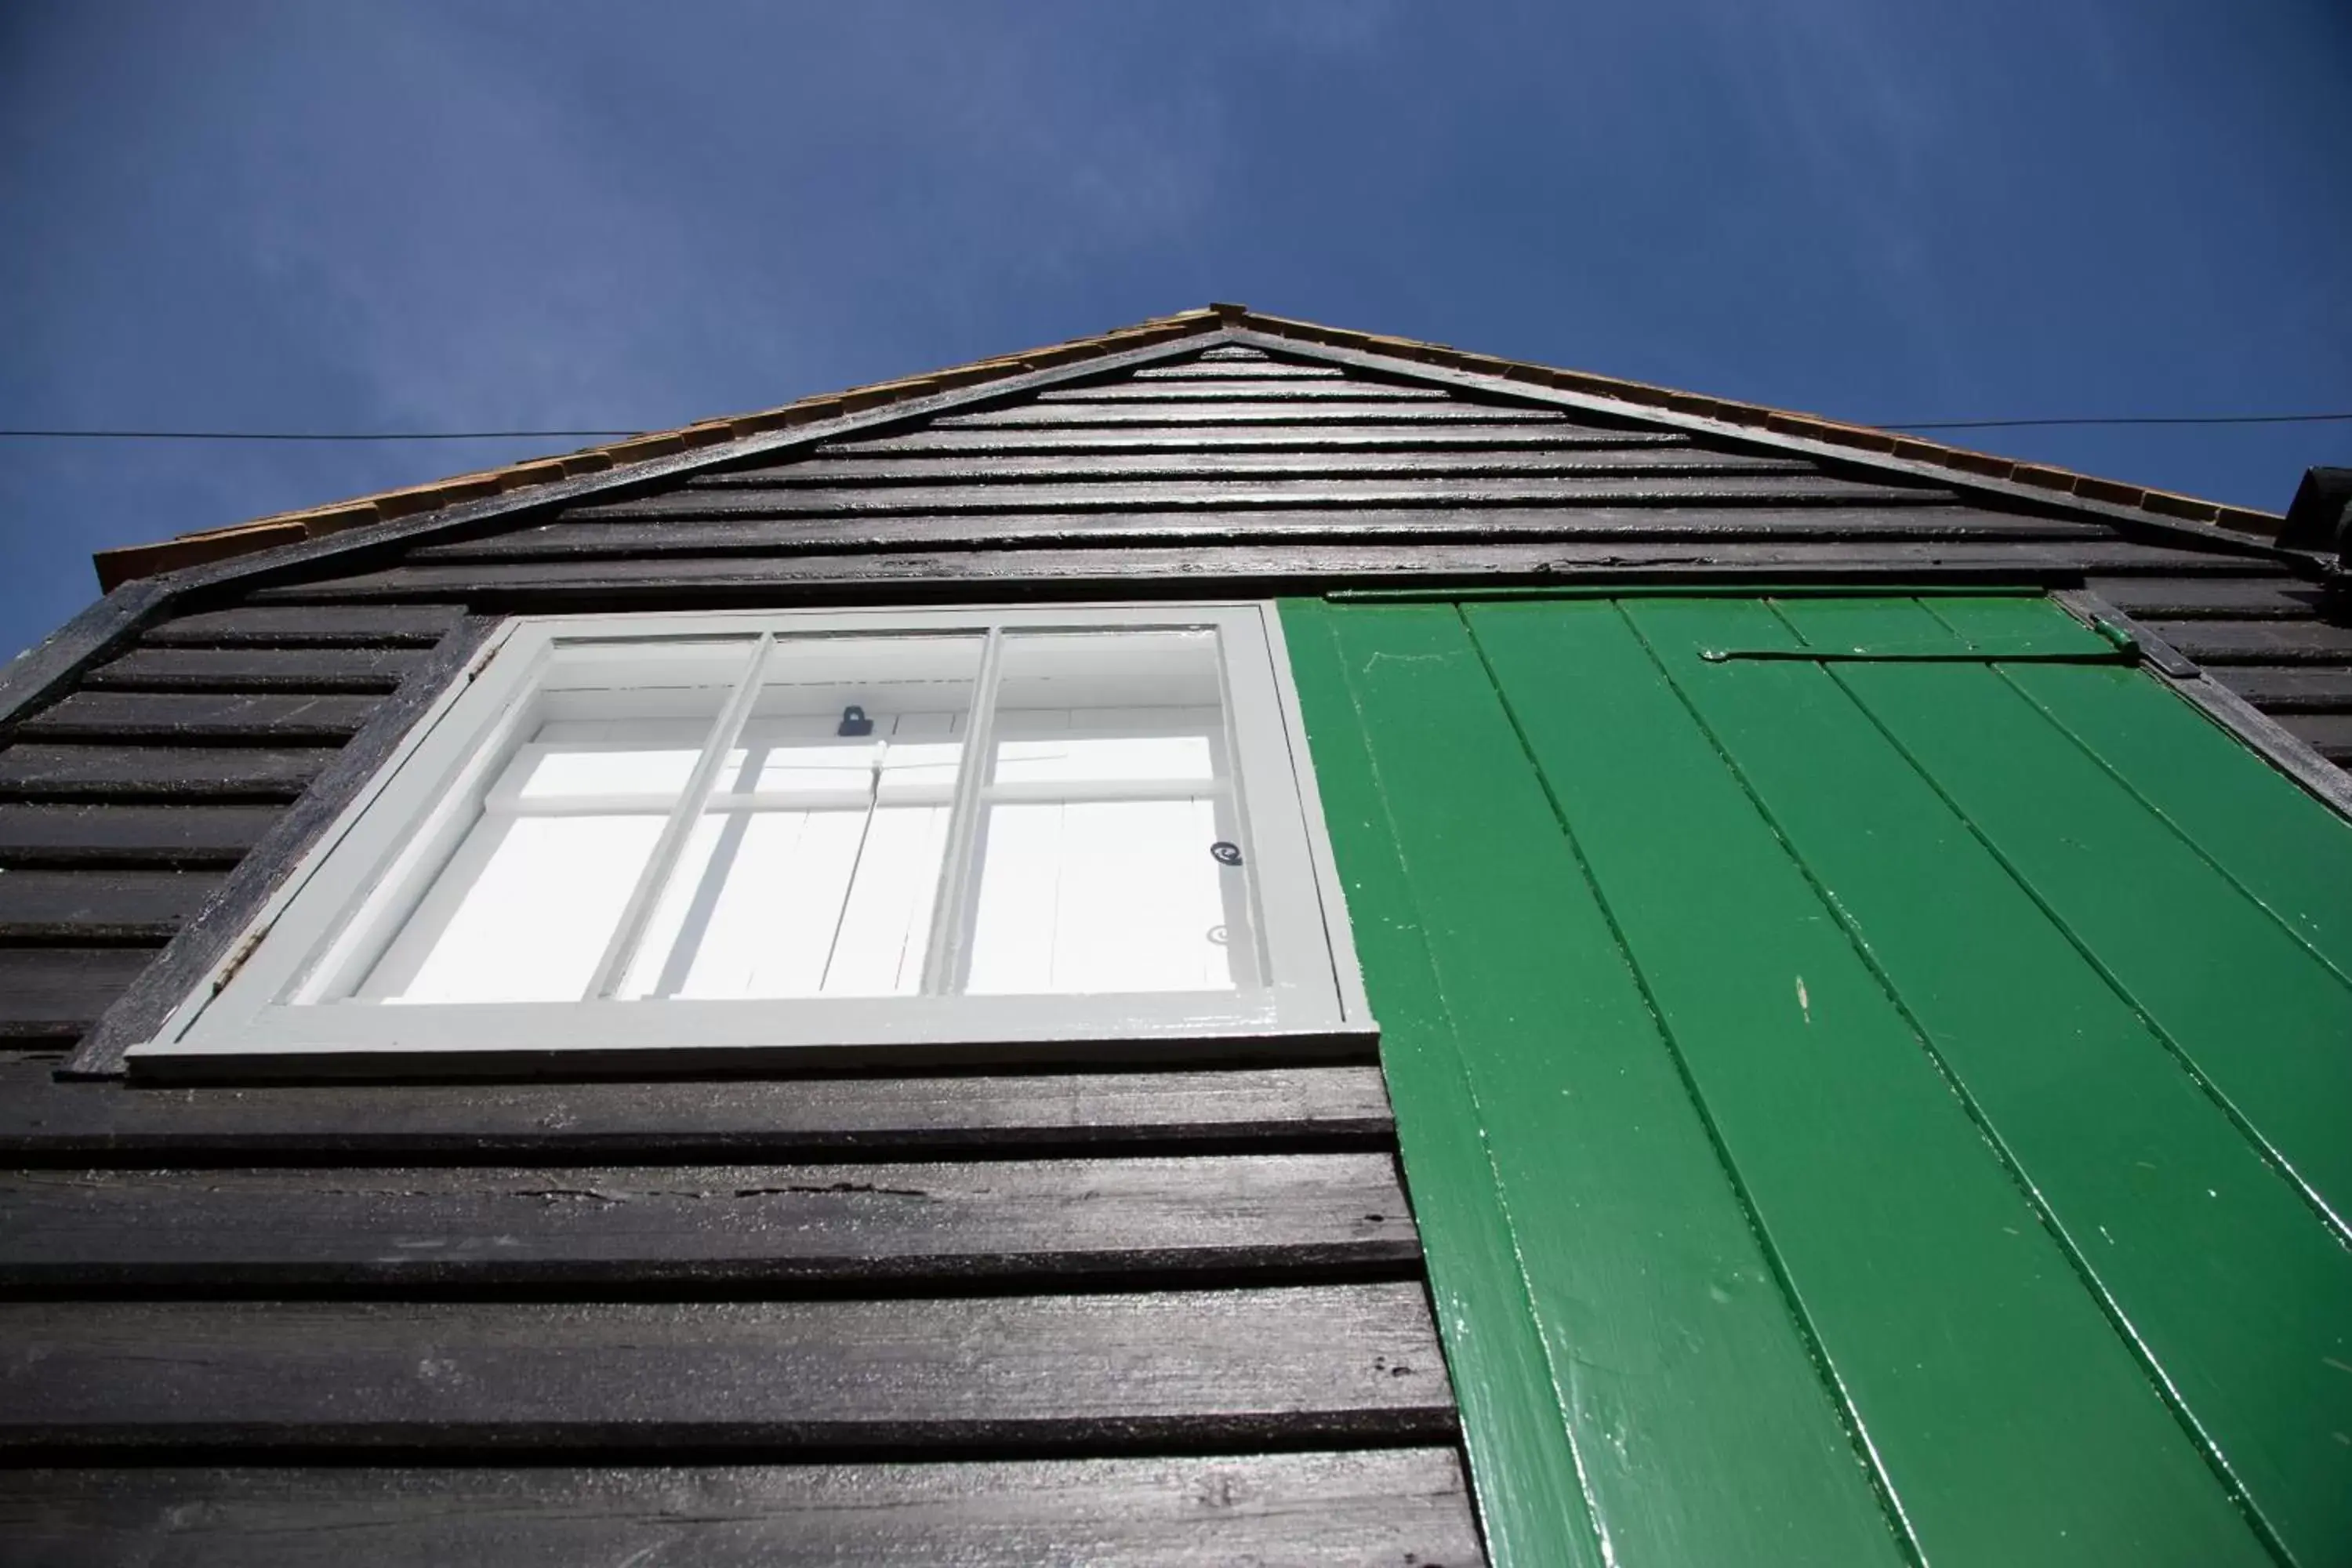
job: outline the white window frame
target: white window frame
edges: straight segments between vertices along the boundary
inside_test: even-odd
[[[420,1068],[639,1061],[663,1067],[755,1061],[768,1056],[801,1062],[1181,1059],[1259,1047],[1292,1054],[1362,1051],[1374,1039],[1275,605],[1262,601],[522,616],[503,624],[468,672],[440,697],[260,911],[223,963],[129,1058],[133,1071],[172,1075],[279,1061],[340,1071],[409,1063]],[[507,752],[545,661],[561,643],[908,633],[1214,629],[1221,647],[1233,788],[1256,910],[1261,988],[1231,992],[740,999],[678,998],[399,1005],[302,998],[350,961],[349,942],[383,940],[390,919],[371,899],[437,812],[463,810]],[[966,744],[959,788],[974,787],[982,748]],[[951,865],[950,886],[972,868]]]

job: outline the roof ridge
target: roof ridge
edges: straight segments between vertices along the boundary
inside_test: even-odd
[[[1985,453],[1796,411],[1697,395],[1632,380],[1507,359],[1408,338],[1339,329],[1219,301],[1095,334],[925,373],[805,397],[772,408],[710,419],[548,457],[94,553],[102,590],[142,578],[692,450],[1187,337],[1235,330],[1610,399],[2038,488],[2165,518],[2275,537],[2282,516]]]

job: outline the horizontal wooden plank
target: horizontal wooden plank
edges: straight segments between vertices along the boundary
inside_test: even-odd
[[[82,679],[83,689],[163,691],[246,691],[380,692],[392,690],[425,656],[419,650],[394,647],[309,648],[154,647],[136,648],[88,672]]]
[[[154,744],[55,744],[28,742],[0,749],[0,795],[42,800],[258,801],[295,799],[337,754],[331,748],[192,747]]]
[[[1150,427],[1191,425],[1458,424],[1543,423],[1549,417],[1542,410],[1450,400],[1430,403],[1360,399],[1313,404],[1294,401],[1232,402],[1205,405],[1128,405],[1118,403],[1024,404],[1010,407],[939,417],[931,425],[948,429],[1125,426]]]
[[[1840,507],[1776,507],[1732,508],[1454,510],[1306,510],[1241,519],[1220,513],[821,520],[749,517],[720,520],[643,518],[554,521],[483,540],[419,549],[410,559],[418,563],[547,560],[650,559],[666,556],[831,554],[883,550],[1139,548],[1230,542],[1237,537],[1313,545],[1476,544],[1496,542],[1594,541],[1680,543],[1801,540],[2102,540],[2108,536],[2093,525],[2007,516],[1956,507],[1911,507],[1876,511]]]
[[[2321,591],[2319,585],[2279,574],[2245,578],[2134,580],[2096,578],[2086,581],[2085,588],[2120,611],[2137,617],[2177,619],[2209,618],[2310,618]]]
[[[819,446],[815,454],[952,453],[1010,456],[1069,452],[1123,453],[1246,451],[1364,452],[1553,450],[1646,447],[1654,448],[1689,445],[1691,438],[1679,433],[1618,429],[1559,420],[1460,426],[1297,426],[1159,428],[962,429],[930,426],[895,435]]]
[[[261,1161],[338,1163],[460,1160],[729,1162],[1056,1152],[1127,1152],[1385,1148],[1393,1128],[1379,1068],[1370,1065],[1175,1071],[827,1078],[752,1080],[151,1089],[113,1082],[51,1083],[49,1063],[0,1058],[0,1158],[22,1163],[161,1164]]]
[[[1402,1283],[1189,1292],[805,1302],[466,1303],[94,1302],[0,1304],[0,1448],[390,1447],[416,1450],[751,1447],[808,1455],[908,1453],[929,1448],[1091,1451],[1120,1447],[1305,1445],[1343,1440],[1444,1441],[1454,1434],[1454,1405],[1420,1285]]]
[[[464,612],[457,605],[292,609],[247,605],[175,617],[145,631],[141,641],[154,646],[197,647],[429,647],[457,623]]]
[[[1129,374],[1128,381],[1139,383],[1199,380],[1339,380],[1347,374],[1339,368],[1261,358],[1248,361],[1223,361],[1202,359],[1171,364],[1147,366]]]
[[[1330,1269],[1418,1271],[1419,1244],[1389,1155],[1346,1153],[843,1165],[36,1172],[0,1175],[0,1289],[230,1288],[242,1294],[326,1287],[570,1286],[580,1288],[822,1285],[929,1289],[987,1282],[1178,1278],[1192,1274],[1295,1279]]]
[[[0,867],[68,866],[202,867],[233,865],[278,817],[278,810],[267,806],[236,805],[142,806],[105,805],[0,805]]]
[[[153,959],[155,949],[121,946],[83,948],[37,946],[0,948],[0,1039],[69,1039],[78,1038]]]
[[[2352,627],[2333,626],[2315,621],[2156,621],[2148,623],[2149,629],[2192,660],[2216,664],[2247,663],[2269,665],[2306,662],[2352,664]]]
[[[867,457],[812,457],[792,463],[708,474],[688,481],[690,489],[850,486],[856,484],[992,484],[1042,480],[1334,479],[1456,477],[1495,479],[1756,473],[1813,473],[1817,466],[1802,459],[1717,452],[1686,445],[1403,453],[1388,451],[973,454],[949,452]]]
[[[173,940],[157,963],[126,992],[79,1045],[70,1067],[78,1073],[119,1071],[130,1044],[149,1039],[181,1002],[225,960],[266,901],[293,871],[347,802],[379,773],[420,715],[474,658],[495,624],[483,617],[466,616],[436,644],[425,664],[395,691],[372,700],[371,717],[300,798],[271,820],[220,890]]]
[[[2083,572],[2229,573],[2236,563],[2228,556],[2117,542],[1885,542],[1822,543],[1688,540],[1631,542],[1605,540],[1578,542],[1344,545],[1313,543],[1077,550],[974,550],[760,558],[695,557],[614,561],[532,561],[502,564],[424,563],[257,591],[256,597],[273,604],[431,599],[466,591],[481,607],[629,605],[688,593],[752,603],[781,594],[870,598],[883,584],[924,594],[999,593],[1050,584],[1073,595],[1170,589],[1188,595],[1304,592],[1400,580],[1428,583],[1456,579],[1550,582],[1587,575],[1616,582],[1889,581],[1927,576],[1970,581],[2075,581]]]
[[[2217,668],[2211,678],[2266,711],[2352,710],[2352,668],[2324,666],[2283,666],[2231,665]]]
[[[220,883],[221,873],[200,871],[56,871],[11,869],[0,872],[0,942],[47,942],[85,944],[159,943],[167,940]]]
[[[268,693],[81,691],[25,721],[17,733],[30,738],[176,742],[249,740],[286,746],[339,742],[356,733],[381,699],[371,696]]]
[[[1235,385],[1211,381],[1176,382],[1136,382],[1051,388],[1037,395],[1035,404],[1167,404],[1221,401],[1352,400],[1452,402],[1452,394],[1437,388],[1400,385],[1349,378],[1339,381],[1255,379]]]
[[[840,1568],[857,1563],[954,1563],[960,1568],[1036,1568],[1042,1564],[1117,1563],[1121,1568],[1217,1568],[1245,1563],[1345,1568],[1378,1563],[1471,1568],[1485,1563],[1458,1458],[1450,1448],[1428,1447],[1239,1456],[835,1466],[477,1468],[315,1468],[0,1470],[0,1531],[18,1568],[307,1568],[329,1550],[339,1562],[395,1568],[694,1564],[698,1568]]]
[[[2352,713],[2283,712],[2278,715],[2278,722],[2326,758],[2339,764],[2352,763]]]
[[[1745,502],[1775,506],[1836,505],[1883,507],[1953,502],[1952,492],[1930,488],[1873,484],[1803,473],[1671,477],[1562,477],[1529,479],[1448,479],[1345,481],[1283,480],[872,486],[764,489],[731,488],[683,489],[635,500],[566,510],[572,519],[879,516],[1203,511],[1234,514],[1238,530],[1262,526],[1246,514],[1283,509],[1717,506]]]

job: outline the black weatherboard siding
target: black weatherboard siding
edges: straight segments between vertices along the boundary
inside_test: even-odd
[[[1378,1066],[1267,1061],[1177,1072],[1086,1068],[707,1080],[145,1087],[107,1076],[118,1053],[221,956],[251,907],[502,614],[619,609],[1241,595],[1433,584],[2032,584],[2088,589],[2327,757],[2352,761],[2352,632],[2320,616],[2318,586],[2293,557],[2063,504],[2009,502],[1937,477],[1458,387],[1231,336],[1117,372],[747,458],[719,452],[670,476],[258,572],[174,598],[14,723],[0,764],[0,1533],[12,1562],[315,1562],[322,1541],[353,1561],[850,1563],[902,1555],[961,1562],[1469,1563],[1482,1560]]]

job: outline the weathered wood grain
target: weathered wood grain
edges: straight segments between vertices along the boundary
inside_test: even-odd
[[[1027,404],[975,413],[946,416],[932,422],[933,427],[950,429],[1050,427],[1089,426],[1159,426],[1192,424],[1310,425],[1532,423],[1560,417],[1542,409],[1450,400],[1433,403],[1367,399],[1318,403],[1286,400],[1206,404],[1127,405],[1119,403]]]
[[[2288,711],[2278,714],[2278,723],[2328,760],[2340,765],[2352,763],[2352,712],[2301,712]]]
[[[248,605],[178,616],[146,630],[141,640],[147,645],[171,647],[429,647],[462,619],[463,608],[453,605],[397,606],[358,606],[295,610]]]
[[[83,610],[63,626],[0,666],[0,726],[47,702],[72,684],[80,671],[127,642],[145,621],[171,598],[168,586],[151,580],[122,584]]]
[[[219,873],[198,871],[54,871],[15,869],[0,872],[0,942],[40,942],[86,945],[163,942],[220,883]],[[0,1068],[0,1095],[9,1094],[16,1087]],[[27,1084],[25,1089],[37,1095],[41,1089]]]
[[[94,742],[74,744],[21,743],[0,750],[0,795],[27,800],[215,801],[292,801],[328,764],[336,753],[331,748],[202,747]]]
[[[79,1037],[153,958],[153,950],[141,947],[32,947],[0,948],[0,1039],[71,1039]]]
[[[829,554],[914,547],[932,553],[943,549],[1139,549],[1191,544],[1224,544],[1238,536],[1314,546],[1565,542],[1745,543],[1779,541],[2100,540],[2106,536],[2092,525],[1997,515],[1963,508],[1922,505],[1881,513],[1836,507],[1544,510],[1494,511],[1317,510],[1237,520],[1228,514],[875,518],[843,521],[766,517],[555,521],[493,539],[422,549],[410,557],[416,564],[764,554]]]
[[[85,690],[382,692],[392,690],[424,655],[418,650],[396,647],[152,647],[135,648],[87,672],[80,682]]]
[[[2299,619],[2312,616],[2322,589],[2319,584],[2295,579],[2274,568],[2271,573],[2242,578],[2187,579],[2089,579],[2085,589],[2127,615],[2152,619]]]
[[[1690,445],[1690,437],[1680,433],[1626,429],[1563,421],[1540,421],[1447,427],[1442,426],[1319,426],[973,429],[926,427],[894,435],[822,445],[813,449],[815,456],[944,453],[1013,456],[1071,453],[1230,452],[1234,451],[1364,452],[1553,450],[1616,447],[1662,448]]]
[[[991,513],[1062,514],[1206,510],[1234,514],[1239,530],[1261,526],[1251,514],[1285,509],[1554,506],[1710,507],[1730,504],[1886,506],[1952,504],[1953,492],[1931,488],[1874,484],[1803,473],[1616,477],[1570,476],[1533,479],[1446,478],[1348,481],[1291,480],[955,484],[761,489],[724,488],[686,489],[641,499],[571,509],[566,515],[581,520],[761,516],[915,515],[950,517]]]
[[[2245,663],[2269,665],[2306,662],[2352,664],[2352,627],[2333,626],[2316,621],[2149,621],[2149,629],[2187,657],[2201,663],[2221,664]]]
[[[1227,1568],[1237,1563],[1307,1568],[1475,1568],[1484,1562],[1458,1458],[1446,1447],[1246,1456],[842,1466],[460,1468],[305,1468],[0,1470],[0,1531],[18,1568],[309,1568],[326,1547],[347,1568],[578,1568],[582,1564],[695,1564],[698,1568],[863,1568],[875,1563],[954,1563],[959,1568],[1037,1568],[1045,1564],[1118,1564],[1119,1568]]]
[[[1288,451],[984,454],[922,452],[892,456],[814,457],[793,464],[724,471],[698,477],[682,490],[910,484],[996,484],[1041,481],[1222,480],[1438,479],[1451,476],[1483,479],[1714,474],[1812,474],[1817,466],[1801,459],[1710,451],[1692,447],[1669,445],[1419,452],[1325,450]]]
[[[1335,367],[1261,358],[1248,361],[1213,360],[1203,358],[1183,363],[1147,367],[1131,373],[1127,379],[1132,382],[1183,381],[1196,379],[1224,380],[1246,380],[1340,379],[1347,374]]]
[[[1224,595],[1294,592],[1392,582],[1554,582],[1604,571],[1621,581],[1886,581],[1890,575],[1986,582],[2076,582],[2085,571],[2231,574],[2238,563],[2227,556],[2116,542],[2006,542],[1882,541],[1816,543],[1691,540],[1620,542],[1604,541],[1525,544],[1231,545],[1193,548],[917,552],[751,560],[694,557],[614,562],[530,562],[497,565],[425,563],[256,591],[270,605],[436,599],[464,592],[480,607],[676,605],[679,595],[700,594],[724,603],[823,601],[828,595],[869,600],[887,586],[916,595],[962,597],[1051,586],[1074,595],[1157,591]]]
[[[233,805],[0,805],[0,867],[120,866],[136,868],[211,867],[235,864],[277,820],[280,813],[268,806]]]
[[[1038,395],[1037,406],[1076,404],[1165,406],[1216,402],[1350,401],[1446,403],[1454,400],[1442,389],[1385,384],[1353,378],[1334,382],[1313,379],[1252,378],[1235,383],[1212,381],[1108,384],[1051,389]]]
[[[364,696],[313,694],[114,691],[82,690],[23,722],[17,732],[25,738],[129,742],[204,742],[254,741],[286,746],[341,742],[358,731],[381,700]]]
[[[2352,668],[2319,665],[2303,666],[2231,665],[2216,669],[2210,676],[2266,711],[2352,710]]]
[[[0,1304],[0,1448],[150,1450],[215,1447],[435,1450],[749,1447],[823,1456],[985,1448],[1002,1452],[1448,1440],[1454,1434],[1454,1405],[1423,1293],[1414,1283],[1184,1292],[796,1302],[509,1303],[91,1302]]]
[[[1073,1279],[1174,1279],[1204,1273],[1266,1282],[1340,1269],[1417,1273],[1420,1248],[1390,1157],[1360,1153],[843,1165],[34,1172],[0,1175],[0,1289],[230,1289],[245,1294],[332,1288],[572,1286],[589,1291],[654,1287],[834,1285],[904,1289]]]
[[[472,1160],[726,1162],[1065,1153],[1387,1148],[1393,1128],[1379,1068],[1367,1065],[1153,1072],[1031,1073],[690,1081],[152,1089],[114,1082],[50,1083],[47,1062],[0,1059],[0,1158],[20,1163],[140,1165],[269,1162],[338,1163]]]

